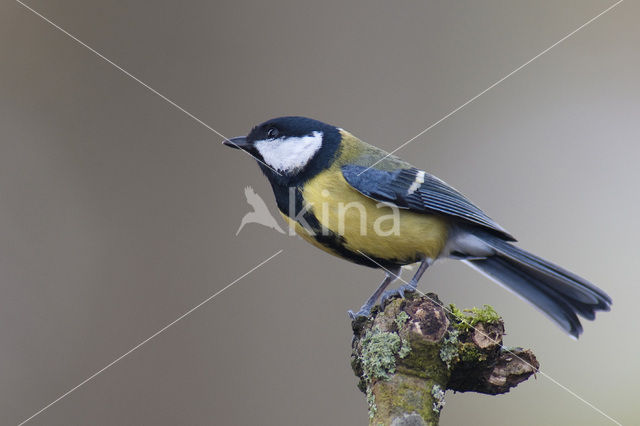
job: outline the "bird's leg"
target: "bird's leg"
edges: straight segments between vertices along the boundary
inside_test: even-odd
[[[424,273],[433,261],[430,259],[424,259],[420,265],[418,269],[409,283],[401,285],[396,289],[390,290],[383,293],[380,304],[382,307],[384,304],[390,297],[398,295],[404,299],[404,292],[412,292],[416,291],[418,283],[420,279]]]
[[[400,266],[396,268],[387,271],[384,279],[379,286],[375,291],[369,298],[357,313],[352,313],[354,312],[349,309],[348,314],[352,320],[358,317],[362,316],[366,317],[370,315],[371,310],[380,296],[384,291],[389,284],[399,277],[401,270]]]

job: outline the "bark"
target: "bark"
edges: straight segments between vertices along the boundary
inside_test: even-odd
[[[493,395],[505,393],[537,372],[540,365],[531,351],[519,348],[506,349],[502,345],[504,326],[502,320],[490,306],[462,312],[453,306],[444,307],[435,294],[428,294],[422,297],[410,295],[405,299],[396,298],[387,303],[383,310],[376,308],[369,318],[359,318],[353,321],[352,368],[360,380],[358,386],[367,395],[370,425],[417,426],[438,424],[446,390],[463,392],[470,391]]]

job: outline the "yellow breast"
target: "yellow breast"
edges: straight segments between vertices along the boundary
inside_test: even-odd
[[[304,187],[302,194],[304,200],[309,206],[308,210],[312,212],[323,227],[344,238],[344,247],[354,252],[363,252],[369,256],[384,259],[396,259],[405,263],[411,263],[426,258],[436,259],[444,247],[447,239],[448,227],[445,219],[440,216],[417,213],[385,205],[363,195],[354,189],[346,182],[337,166],[333,166],[310,180]],[[309,242],[331,253],[331,249],[324,248],[298,224],[295,231]]]

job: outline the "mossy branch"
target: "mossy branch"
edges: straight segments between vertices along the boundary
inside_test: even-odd
[[[370,318],[357,318],[352,324],[354,334],[352,358],[352,368],[360,380],[358,386],[367,396],[370,425],[416,426],[438,424],[446,390],[469,391],[495,395],[505,393],[537,372],[539,365],[533,352],[519,348],[503,349],[504,324],[498,314],[489,306],[462,311],[452,305],[445,309],[435,293],[421,297],[411,295],[406,299],[394,298],[381,310],[376,308]]]

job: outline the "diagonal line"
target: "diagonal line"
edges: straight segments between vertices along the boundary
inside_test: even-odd
[[[536,60],[596,20],[610,11],[625,0],[620,0],[615,3],[574,30],[544,50],[497,81],[481,92],[450,112],[446,115],[423,130],[380,159],[358,174],[358,176],[365,172],[377,164],[423,135],[427,132],[459,111],[492,89]]]
[[[180,321],[223,292],[268,262],[275,257],[283,252],[282,248],[274,254],[257,265],[218,291],[190,309],[173,321],[169,323],[153,334],[139,343],[123,354],[105,366],[88,377],[77,385],[70,389],[29,417],[21,422],[18,426],[22,426],[84,385],[102,373],[106,370],[126,357]]]
[[[284,251],[280,250],[238,278],[150,336],[69,390],[22,422],[17,426],[22,426],[114,365],[180,321],[248,275]],[[111,60],[58,25],[20,0],[15,1],[108,63],[200,124],[224,139],[229,140],[224,135],[184,108]],[[585,27],[623,2],[625,0],[620,0],[573,31],[478,94],[434,123],[369,167],[370,168],[410,143],[507,79]],[[616,424],[621,424],[565,386],[539,369],[539,373]],[[406,283],[402,278],[392,273],[362,252],[361,253],[389,273]],[[278,174],[278,172],[246,151],[241,150]],[[500,345],[505,350],[526,363],[527,361]],[[447,307],[434,301],[444,309],[450,311]],[[476,329],[480,333],[491,340],[491,337]],[[417,291],[426,297],[431,298],[417,289]]]
[[[485,333],[464,320],[463,320],[468,326],[494,343],[500,346],[501,349],[511,354],[516,358],[523,362],[549,380],[591,408],[617,425],[622,426],[622,424],[588,401],[546,373],[539,369],[537,369],[527,361],[522,358]],[[357,251],[392,276],[407,284],[410,284],[399,275],[395,274],[361,251]],[[452,314],[451,310],[438,301],[416,288],[415,290],[423,296],[439,306],[449,313]]]
[[[209,130],[228,141],[228,138],[199,118],[187,110],[140,79],[81,40],[34,9],[20,0],[15,1],[33,13],[70,38],[96,55],[147,89]],[[241,150],[279,175],[280,173],[247,151]],[[235,143],[234,145],[239,148]]]

